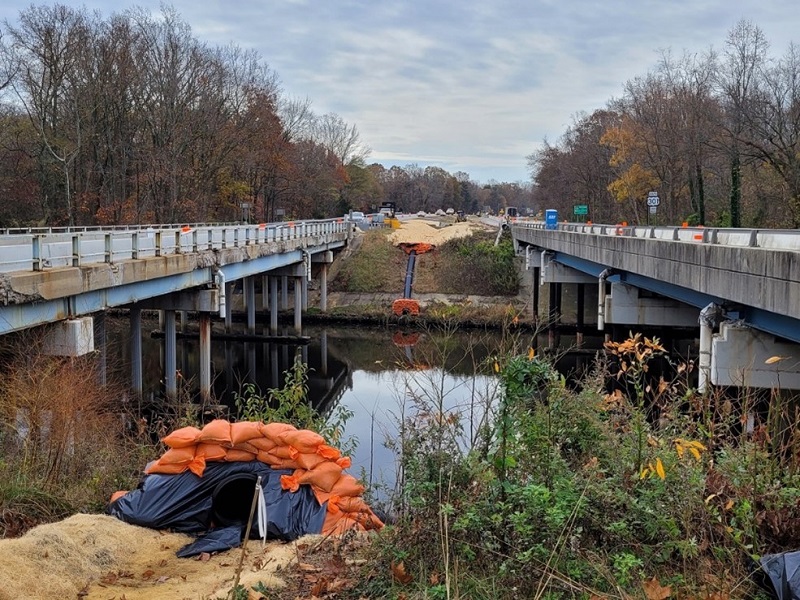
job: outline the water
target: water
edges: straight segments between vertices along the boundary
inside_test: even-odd
[[[524,353],[528,347],[547,345],[547,335],[535,340],[531,334],[511,336],[499,332],[439,330],[421,332],[369,327],[331,327],[311,326],[302,332],[311,339],[307,345],[222,341],[212,335],[213,393],[217,403],[235,416],[234,398],[250,382],[262,393],[283,385],[284,373],[292,366],[296,352],[308,366],[309,401],[321,412],[334,418],[341,408],[352,413],[346,424],[344,438],[357,440],[350,472],[379,489],[379,495],[388,495],[396,483],[398,471],[397,452],[390,446],[398,439],[400,425],[414,415],[455,415],[463,430],[457,442],[464,449],[473,445],[482,425],[490,421],[498,396],[498,382],[490,369],[494,358],[512,350]],[[158,327],[156,320],[144,323],[143,364],[145,397],[158,397],[162,389],[161,373],[163,340],[152,338],[148,333]],[[592,366],[595,352],[602,347],[602,338],[587,336],[583,350],[559,351],[556,367],[571,384],[577,385],[583,373]],[[199,356],[198,339],[188,338],[177,341],[177,362],[184,395],[191,396],[197,392]],[[108,319],[107,330],[109,362],[118,366],[124,379],[130,372],[127,319]],[[574,347],[574,338],[562,335],[559,341],[562,348]],[[234,328],[243,331],[244,325],[235,323]],[[221,323],[214,323],[214,331],[221,329]]]
[[[221,341],[212,336],[213,392],[215,402],[235,414],[234,395],[243,393],[246,384],[251,383],[261,392],[282,386],[285,372],[291,367],[296,352],[308,366],[309,401],[321,412],[334,418],[341,409],[353,413],[346,423],[343,439],[356,441],[350,472],[386,493],[394,487],[397,474],[396,453],[388,447],[398,436],[399,427],[403,420],[419,413],[456,415],[464,431],[458,441],[462,448],[469,447],[489,418],[497,395],[497,380],[491,373],[491,357],[513,342],[496,332],[431,331],[418,332],[366,327],[335,328],[307,327],[303,333],[311,339],[307,345]],[[162,392],[162,339],[151,337],[149,332],[158,328],[157,321],[145,321],[143,343],[144,398],[159,397]],[[106,326],[108,343],[105,354],[123,380],[129,379],[130,367],[127,319],[109,319]],[[197,338],[184,338],[177,341],[177,363],[184,395],[197,393],[199,349]],[[244,326],[235,323],[234,328],[242,331]]]

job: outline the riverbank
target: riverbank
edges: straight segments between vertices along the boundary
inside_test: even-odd
[[[478,222],[434,224],[419,220],[404,222],[400,229],[375,229],[359,233],[351,248],[335,261],[329,272],[328,311],[324,313],[314,307],[319,306],[319,290],[317,285],[310,285],[306,322],[404,323],[425,326],[445,322],[457,322],[466,327],[503,327],[509,324],[534,326],[530,275],[525,272],[523,260],[514,254],[510,235],[497,239],[497,230]],[[393,313],[393,302],[405,298],[412,299],[419,307],[419,316],[398,316]],[[423,243],[413,262],[409,261],[409,249]],[[409,265],[413,265],[413,272],[408,272]]]

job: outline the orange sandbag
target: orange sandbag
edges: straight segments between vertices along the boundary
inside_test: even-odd
[[[233,444],[233,449],[249,452],[254,455],[258,455],[259,449],[249,442],[241,442]]]
[[[281,475],[280,482],[282,489],[292,492],[298,491],[300,485],[299,478],[295,475]]]
[[[353,530],[360,531],[364,529],[356,520],[352,519],[346,514],[342,512],[332,513],[328,512],[326,516],[321,532],[322,535],[341,535]]]
[[[166,445],[171,448],[183,448],[194,445],[198,442],[201,432],[198,428],[191,426],[187,426],[172,432],[161,440]]]
[[[346,513],[366,513],[372,511],[361,496],[344,496],[339,498],[336,501],[337,507],[342,511]],[[331,501],[335,500],[331,497]]]
[[[258,437],[250,440],[247,442],[256,448],[260,451],[266,452],[273,449],[277,446],[277,442],[269,438],[265,437]]]
[[[261,422],[244,421],[232,423],[230,426],[230,432],[231,442],[234,446],[240,443],[249,441],[253,439],[262,437]]]
[[[299,451],[292,446],[283,445],[279,445],[268,452],[277,458],[284,459],[295,459],[299,455]]]
[[[263,422],[260,428],[263,437],[265,437],[279,443],[279,439],[280,435],[288,431],[296,431],[295,427],[289,424],[283,423],[275,423],[263,424]]]
[[[204,426],[199,437],[200,442],[216,443],[228,446],[232,445],[231,438],[231,428],[230,424],[227,420],[219,419],[215,419]]]
[[[197,445],[196,456],[203,456],[206,461],[217,461],[224,460],[226,455],[227,449],[220,444],[210,443],[200,443]]]
[[[263,451],[259,451],[257,455],[257,459],[261,462],[271,466],[275,468],[284,460],[268,452]]]
[[[309,484],[325,492],[330,492],[342,475],[342,468],[334,462],[323,462],[315,468],[299,475],[300,484]]]
[[[337,449],[333,447],[323,443],[318,446],[316,453],[325,458],[331,460],[338,460],[341,456],[341,452]]]
[[[161,474],[179,474],[185,472],[188,468],[188,464],[162,464],[160,460],[152,463],[149,467],[144,470],[146,474],[158,473]]]
[[[295,460],[298,466],[303,469],[311,470],[318,466],[321,462],[326,462],[326,459],[316,453],[300,453]]]
[[[196,447],[194,445],[190,447],[169,449],[162,455],[158,462],[164,465],[187,465],[194,459]]]
[[[352,462],[350,457],[343,456],[339,458],[335,461],[335,462],[344,469],[348,469],[352,466]]]
[[[256,454],[242,450],[231,448],[227,450],[225,458],[225,462],[246,462],[250,461],[255,460]]]
[[[305,429],[303,430],[287,431],[279,436],[279,440],[285,444],[293,447],[302,453],[314,453],[325,441],[323,437],[317,433],[310,430]]]
[[[188,464],[187,468],[198,477],[202,477],[206,466],[206,462],[205,457],[201,455],[198,455]]]
[[[317,488],[314,489],[315,496],[320,504],[327,502],[332,496],[338,496],[342,497],[349,496],[360,496],[365,492],[365,487],[358,482],[354,476],[343,473],[331,490],[327,492]]]

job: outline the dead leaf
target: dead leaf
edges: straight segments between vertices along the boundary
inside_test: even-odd
[[[323,594],[327,592],[328,586],[328,582],[326,578],[321,578],[312,586],[311,591],[312,596],[319,597]]]
[[[664,600],[670,597],[672,593],[671,586],[661,586],[657,578],[653,577],[650,581],[644,581],[642,585],[648,600]]]
[[[410,583],[414,578],[407,572],[403,560],[398,563],[392,562],[391,567],[393,578],[400,583],[405,584]]]
[[[101,584],[111,585],[115,584],[118,578],[117,574],[113,572],[109,572],[100,579]]]
[[[781,361],[789,358],[791,357],[787,357],[777,355],[773,356],[772,356],[765,360],[765,364],[770,365]]]
[[[197,560],[203,562],[209,561],[211,557],[210,553],[205,552],[201,552],[198,556]]]
[[[312,572],[319,572],[321,569],[309,563],[298,563],[298,568],[302,571],[314,573]]]
[[[149,569],[142,573],[142,579],[147,579],[151,578],[154,574],[155,572],[151,569]]]

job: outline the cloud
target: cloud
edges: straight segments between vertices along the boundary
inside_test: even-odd
[[[763,29],[776,55],[782,54],[795,33],[795,1],[775,0],[755,4],[748,0],[644,0],[634,3],[629,0],[590,1],[586,0],[413,0],[391,3],[362,0],[313,1],[309,0],[242,0],[238,2],[179,0],[173,5],[197,37],[212,44],[230,44],[255,49],[278,75],[288,96],[309,97],[316,113],[334,112],[357,127],[365,144],[373,149],[371,160],[395,164],[434,164],[446,169],[467,171],[475,180],[527,180],[526,156],[541,146],[544,137],[555,142],[579,112],[591,112],[622,94],[625,82],[654,68],[662,50],[702,52],[712,46],[720,49],[730,28],[741,18],[748,18]],[[0,15],[13,22],[29,0],[7,0],[0,9]],[[110,0],[91,0],[85,5],[106,15],[122,9]],[[144,0],[137,5],[158,13],[159,0]]]

